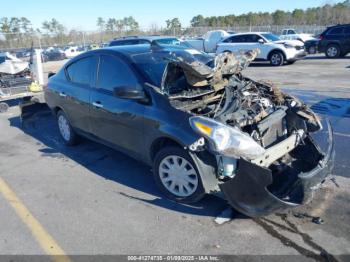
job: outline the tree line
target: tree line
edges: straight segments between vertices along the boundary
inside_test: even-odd
[[[28,47],[34,41],[36,46],[40,45],[65,44],[72,42],[80,43],[91,42],[103,42],[115,37],[126,35],[141,34],[163,34],[178,35],[191,34],[192,30],[203,27],[227,27],[265,25],[271,26],[276,25],[317,25],[321,26],[342,23],[350,23],[350,0],[343,1],[332,5],[328,4],[318,7],[304,9],[295,9],[292,11],[277,10],[273,12],[250,12],[245,14],[237,15],[215,16],[205,17],[202,15],[197,15],[192,18],[190,22],[191,28],[184,29],[180,21],[177,17],[166,20],[166,27],[163,28],[156,24],[152,24],[148,29],[141,29],[136,19],[132,16],[125,17],[120,19],[98,17],[96,21],[98,32],[85,32],[72,29],[68,30],[57,19],[53,18],[42,23],[40,28],[33,28],[31,21],[25,17],[0,17],[0,48]]]
[[[350,0],[345,1],[333,5],[327,4],[323,6],[311,8],[307,8],[306,10],[300,9],[295,9],[292,11],[277,10],[273,12],[250,12],[245,14],[237,15],[215,16],[205,17],[202,15],[198,15],[192,18],[190,22],[192,27],[220,27],[239,26],[272,25],[325,25],[350,23]]]

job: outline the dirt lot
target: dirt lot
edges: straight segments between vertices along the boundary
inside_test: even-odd
[[[227,207],[226,201],[215,196],[209,196],[194,206],[177,204],[163,198],[153,182],[149,168],[122,154],[98,144],[85,140],[77,146],[71,148],[63,146],[60,140],[54,118],[47,112],[35,115],[21,126],[18,107],[14,106],[6,113],[0,115],[0,198],[1,229],[0,234],[0,254],[58,254],[79,255],[102,254],[201,254],[270,255],[297,255],[301,259],[319,260],[323,257],[346,261],[338,255],[350,255],[350,177],[349,173],[350,139],[350,57],[336,60],[326,59],[322,56],[314,56],[291,65],[275,68],[265,64],[254,64],[245,71],[247,76],[272,81],[282,86],[288,91],[306,100],[314,110],[329,118],[334,126],[336,151],[335,180],[327,182],[308,206],[258,219],[251,219],[238,214],[228,223],[217,225],[213,219]],[[298,212],[321,217],[325,223],[320,225],[311,222],[312,218],[307,216],[299,218],[294,215]],[[62,62],[45,63],[45,71],[55,70]]]

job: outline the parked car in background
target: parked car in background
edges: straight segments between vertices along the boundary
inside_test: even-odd
[[[31,49],[24,49],[22,50],[16,51],[15,55],[17,56],[15,57],[22,59],[22,60],[27,59],[30,57],[31,53]]]
[[[244,77],[240,72],[256,57],[256,50],[235,56],[231,53],[219,54],[216,58],[203,54],[192,55],[182,48],[171,46],[159,50],[150,44],[106,48],[87,52],[72,59],[55,75],[49,78],[48,86],[45,91],[45,99],[55,116],[63,142],[68,145],[76,143],[79,134],[119,150],[152,167],[155,181],[164,195],[173,200],[185,203],[197,202],[207,193],[221,191],[232,206],[248,216],[263,216],[287,208],[295,207],[310,200],[314,192],[332,171],[334,157],[333,136],[329,122],[320,120],[304,103],[272,86]]]
[[[282,65],[286,62],[291,64],[300,59],[304,58],[306,55],[304,45],[301,41],[295,40],[280,40],[279,37],[268,32],[252,32],[248,33],[242,33],[233,35],[226,38],[221,41],[217,46],[217,54],[225,52],[232,52],[237,53],[241,51],[246,52],[244,51],[252,50],[258,48],[260,52],[257,57],[256,60],[270,61],[270,64],[274,66],[278,66]]]
[[[180,46],[186,48],[192,48],[192,46],[187,43],[187,42],[171,36],[129,36],[127,37],[117,38],[113,40],[109,43],[109,46],[116,46],[133,45],[146,44],[150,44],[153,42],[154,44],[163,45]]]
[[[64,52],[66,57],[68,58],[72,58],[86,51],[87,50],[83,47],[75,46],[74,46],[67,48]]]
[[[65,55],[64,51],[61,50],[56,48],[57,49],[50,49],[49,51],[45,50],[46,51],[42,52],[42,60],[43,62],[52,61],[56,61],[66,59],[66,55]]]
[[[214,53],[216,52],[217,44],[223,39],[231,35],[227,32],[223,30],[215,30],[213,31],[209,31],[202,37],[194,39],[186,39],[187,42],[194,48],[198,50],[203,51],[209,53]]]
[[[343,57],[350,53],[350,24],[342,24],[344,25],[339,25],[328,27],[324,32],[320,34],[319,38],[318,47],[318,51],[325,54],[328,58],[334,58]]]
[[[284,29],[282,30],[282,34],[280,35],[280,39],[283,40],[298,40],[304,42],[308,41],[309,40],[315,40],[314,36],[312,34],[300,33],[295,30],[295,29],[290,28],[288,29]]]

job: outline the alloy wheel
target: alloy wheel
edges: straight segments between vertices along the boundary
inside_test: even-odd
[[[329,57],[336,57],[338,53],[338,49],[336,47],[332,46],[327,49],[327,53]]]
[[[274,65],[280,65],[281,63],[281,59],[282,59],[280,54],[276,53],[272,55],[271,58],[271,63]]]

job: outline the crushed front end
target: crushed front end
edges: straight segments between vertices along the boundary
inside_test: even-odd
[[[243,54],[235,55],[231,53],[225,53],[216,57],[212,65],[202,63],[191,57],[174,55],[173,59],[169,62],[162,84],[162,92],[167,95],[171,104],[176,108],[191,114],[190,124],[193,129],[205,139],[205,146],[195,147],[191,150],[209,150],[217,158],[217,178],[219,186],[229,203],[236,209],[249,216],[263,216],[278,210],[297,206],[306,202],[311,198],[313,193],[332,171],[334,157],[332,128],[327,120],[322,120],[303,103],[296,98],[282,92],[276,87],[268,83],[258,82],[243,76],[241,72],[258,54],[257,49]]]

